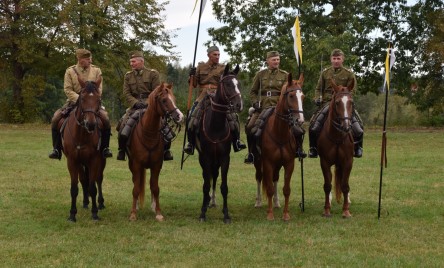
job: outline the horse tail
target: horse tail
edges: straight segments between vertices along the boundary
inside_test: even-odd
[[[145,192],[146,178],[146,171],[144,168],[142,174],[142,179],[140,181],[140,190],[138,199],[139,203],[140,210],[141,209],[143,209],[145,196]]]
[[[335,166],[334,174],[335,186],[335,192],[336,200],[339,204],[340,203],[342,191],[341,188],[341,167]]]

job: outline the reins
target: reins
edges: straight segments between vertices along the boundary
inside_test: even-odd
[[[228,104],[222,104],[215,102],[210,96],[210,100],[211,106],[212,111],[222,113],[231,113],[233,110],[233,106],[231,103],[231,99],[235,98],[235,97],[240,95],[240,93],[237,93],[230,96],[227,95],[224,85],[223,81],[229,78],[237,77],[234,75],[228,75],[226,76],[221,78],[218,89],[216,90],[221,94],[223,101]]]

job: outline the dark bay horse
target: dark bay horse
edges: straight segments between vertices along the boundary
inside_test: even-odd
[[[351,123],[353,107],[353,101],[352,94],[353,84],[348,87],[338,86],[331,80],[334,91],[329,106],[328,116],[319,135],[317,147],[322,171],[324,178],[325,203],[323,216],[327,217],[331,217],[331,200],[332,178],[331,166],[335,165],[335,193],[337,202],[340,202],[342,192],[344,199],[342,211],[342,217],[347,218],[352,217],[349,208],[350,204],[349,193],[349,178],[352,168],[353,163],[354,145],[353,136],[351,132]]]
[[[284,183],[283,192],[285,199],[285,203],[283,213],[283,220],[287,221],[290,219],[289,210],[290,183],[294,168],[294,164],[297,147],[297,142],[291,129],[294,124],[302,125],[304,122],[303,107],[302,105],[304,97],[302,89],[304,78],[302,73],[298,80],[293,80],[290,72],[287,82],[282,88],[279,100],[273,112],[267,120],[259,143],[260,153],[257,147],[253,148],[254,164],[256,171],[256,180],[259,188],[261,181],[263,190],[267,197],[268,201],[267,220],[274,220],[272,201],[274,194],[277,198],[277,185],[280,169],[284,167]],[[260,190],[258,190],[258,197],[260,200]]]
[[[128,147],[129,168],[132,173],[133,189],[132,193],[133,199],[131,211],[129,219],[133,221],[137,220],[137,212],[138,204],[142,209],[144,204],[146,177],[146,169],[150,169],[151,208],[156,214],[156,220],[163,221],[164,217],[161,213],[159,202],[159,194],[160,192],[158,184],[159,175],[163,165],[164,146],[165,142],[161,131],[163,122],[162,117],[171,118],[177,123],[181,122],[183,118],[183,114],[176,106],[171,84],[163,83],[150,93],[147,102],[148,106],[141,119],[136,125],[130,138],[130,143]]]
[[[220,188],[223,199],[223,205],[224,223],[230,223],[231,221],[228,210],[227,202],[228,190],[227,177],[230,163],[231,141],[231,136],[230,129],[227,117],[230,113],[243,111],[243,104],[240,89],[240,83],[237,78],[239,70],[239,66],[230,72],[228,64],[221,76],[215,95],[209,95],[202,101],[203,111],[198,134],[196,137],[196,147],[199,153],[199,162],[202,168],[203,184],[203,200],[200,217],[201,222],[206,220],[206,212],[211,199],[210,195],[211,181],[214,189],[219,173],[220,168],[222,182]]]
[[[91,211],[93,220],[99,220],[98,213],[98,209],[104,208],[104,201],[102,191],[103,172],[106,164],[106,160],[102,155],[100,148],[100,128],[103,126],[98,114],[101,104],[101,98],[98,89],[102,79],[101,77],[95,82],[89,81],[85,82],[78,78],[80,84],[82,89],[79,95],[76,108],[70,114],[63,129],[62,138],[63,136],[63,151],[67,159],[67,164],[71,179],[71,206],[69,220],[75,222],[77,213],[76,200],[79,192],[78,183],[80,179],[83,190],[84,199],[83,206],[88,207],[88,196],[90,196],[92,201],[92,206]],[[98,200],[99,207],[96,201],[97,191],[99,195]]]

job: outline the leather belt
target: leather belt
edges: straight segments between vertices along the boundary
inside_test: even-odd
[[[144,99],[148,98],[149,94],[150,93],[142,93],[138,95],[133,95],[134,97],[140,99]]]
[[[261,95],[264,96],[270,97],[273,96],[280,96],[280,92],[272,91],[267,91],[265,92],[261,92]]]
[[[205,84],[203,85],[199,85],[199,88],[204,89],[217,89],[217,85],[209,84]]]

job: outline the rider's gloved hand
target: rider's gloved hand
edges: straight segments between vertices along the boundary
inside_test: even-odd
[[[255,102],[254,104],[253,102],[253,108],[256,109],[256,110],[260,108],[260,106],[259,102]]]
[[[315,102],[316,106],[320,106],[322,103],[321,98],[320,100],[319,98],[315,100]]]
[[[189,76],[195,76],[196,74],[196,69],[197,68],[193,67],[190,69]]]
[[[142,102],[138,102],[134,104],[133,107],[133,108],[138,109],[142,109],[147,107],[147,104]]]

